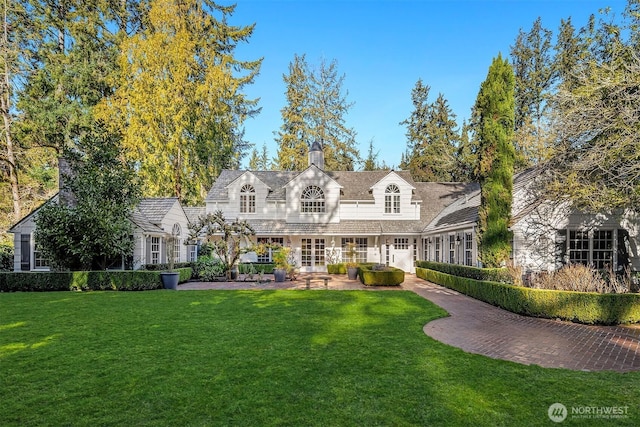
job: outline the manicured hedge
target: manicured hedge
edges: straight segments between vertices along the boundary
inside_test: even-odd
[[[383,270],[373,270],[373,265],[367,264],[360,264],[358,274],[360,280],[364,285],[377,286],[394,286],[399,285],[404,282],[404,276],[405,274],[403,270],[393,267],[387,267]]]
[[[346,265],[345,263],[338,263],[334,264],[327,264],[327,272],[330,274],[347,274],[347,270]]]
[[[142,265],[142,269],[150,271],[165,271],[169,269],[169,263],[160,263],[158,264],[148,264]],[[185,268],[193,268],[195,263],[189,262],[180,262],[174,264],[174,270]]]
[[[455,264],[427,261],[416,261],[416,267],[418,267],[437,271],[456,276],[469,278],[477,280],[485,280],[513,284],[513,279],[506,268],[479,268]]]
[[[602,324],[609,325],[640,322],[640,294],[605,294],[535,289],[488,281],[477,280],[455,276],[436,271],[423,268],[416,268],[416,276],[455,290],[469,296],[516,313],[530,316],[566,320],[588,324]]]
[[[274,265],[273,263],[239,263],[238,266],[238,272],[241,274],[248,274],[253,266],[253,271],[256,275],[261,272],[264,274],[269,274],[273,273]]]
[[[156,271],[136,270],[138,271],[89,271],[67,272],[0,272],[0,292],[58,291],[81,290],[110,290],[129,291],[161,289],[160,272]],[[192,268],[175,269],[180,273],[180,282],[190,280],[192,273]]]

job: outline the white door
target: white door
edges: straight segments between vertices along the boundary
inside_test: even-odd
[[[393,244],[390,248],[389,259],[389,265],[401,269],[406,272],[411,272],[413,263],[412,251],[409,242],[410,242],[409,238],[394,238]]]

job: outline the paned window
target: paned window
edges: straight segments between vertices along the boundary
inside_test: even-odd
[[[271,237],[273,238],[265,237],[258,237],[257,240],[258,244],[263,244],[271,246],[284,246],[284,239],[281,237]],[[265,252],[257,255],[257,261],[263,263],[267,263],[272,262],[272,256],[274,249],[269,246]]]
[[[43,256],[43,254],[39,249],[37,244],[36,242],[33,255],[34,261],[34,268],[36,269],[43,268],[47,268],[51,265],[49,265],[49,260]]]
[[[400,189],[394,183],[386,187],[385,194],[385,213],[400,213]]]
[[[435,260],[433,261],[440,262],[441,260],[441,239],[438,235],[438,237],[435,237]]]
[[[604,269],[612,267],[613,257],[613,230],[596,230],[593,235],[593,266],[597,269]]]
[[[301,198],[301,205],[300,209],[302,213],[325,213],[325,199],[323,190],[317,186],[313,185],[305,188],[302,193]]]
[[[472,266],[473,256],[473,237],[472,233],[465,233],[465,265],[470,266]]]
[[[454,264],[455,262],[455,258],[456,236],[452,234],[448,236],[449,246],[449,263]]]
[[[301,241],[301,265],[307,267],[312,266],[312,250],[313,248],[312,243],[312,239],[303,238]]]
[[[160,237],[151,237],[151,247],[150,251],[151,255],[151,264],[156,264],[160,263]]]
[[[240,193],[240,213],[255,213],[255,202],[256,198],[254,186],[247,184],[242,186]]]
[[[345,254],[347,249],[347,243],[355,243],[356,251],[356,262],[361,263],[367,262],[367,255],[368,239],[365,237],[358,237],[354,238],[351,237],[347,238],[342,238],[342,253]],[[346,260],[343,254],[343,261],[352,261],[350,260]]]
[[[180,262],[181,258],[181,238],[180,240],[181,233],[181,229],[180,225],[176,223],[172,228],[173,246],[173,252],[174,262]]]
[[[585,265],[589,265],[589,255],[590,249],[588,232],[579,230],[570,230],[569,235],[569,259],[570,263],[580,263]]]
[[[405,250],[409,249],[409,239],[407,238],[395,238],[394,241],[394,248],[397,250]]]

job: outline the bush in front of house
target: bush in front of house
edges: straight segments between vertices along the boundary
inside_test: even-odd
[[[0,244],[0,271],[12,271],[14,266],[14,251],[13,247],[4,244]]]
[[[272,274],[274,267],[274,263],[259,263],[247,262],[238,264],[238,270],[240,274]]]
[[[142,270],[155,271],[164,271],[169,269],[169,263],[160,263],[158,264],[146,264],[142,266]],[[174,270],[182,268],[194,268],[195,263],[191,262],[180,262],[174,264]]]
[[[195,262],[194,275],[195,278],[200,280],[209,282],[218,280],[226,276],[227,269],[225,264],[218,259],[210,256],[202,256]]]
[[[503,283],[507,283],[512,284],[514,281],[512,273],[508,268],[481,268],[447,263],[428,261],[416,261],[416,267],[437,271],[455,276],[464,277],[477,280],[485,280]]]
[[[405,274],[403,270],[381,264],[368,264],[359,264],[359,268],[358,275],[362,284],[370,286],[397,286],[404,282],[404,278]]]
[[[72,291],[95,291],[106,290],[129,291],[153,290],[162,288],[159,271],[133,270],[119,271],[86,271],[64,272],[0,272],[0,292],[27,292]],[[192,274],[192,268],[181,268],[176,270],[180,275],[180,282],[184,282],[190,279]]]
[[[509,284],[459,277],[433,270],[417,267],[416,272],[417,277],[436,283],[464,294],[515,313],[530,316],[566,320],[588,324],[602,324],[609,325],[640,322],[640,294],[600,294],[596,293],[535,289],[510,285]]]
[[[333,264],[327,264],[327,270],[328,274],[347,274],[347,270],[346,265],[345,263],[337,263]]]

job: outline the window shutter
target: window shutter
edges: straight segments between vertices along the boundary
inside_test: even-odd
[[[630,261],[628,252],[629,236],[629,232],[624,229],[617,229],[617,266],[618,270],[622,270],[629,266]]]
[[[30,261],[31,248],[30,241],[30,234],[21,234],[21,271],[30,271],[31,266]]]
[[[150,264],[151,262],[151,237],[148,236],[145,241],[145,260],[144,264]]]
[[[567,246],[567,229],[562,229],[558,231],[555,243],[555,253],[556,263],[559,263],[560,265],[564,265],[568,259]]]

